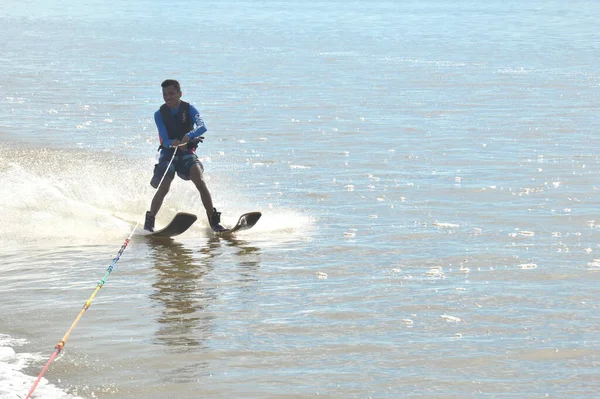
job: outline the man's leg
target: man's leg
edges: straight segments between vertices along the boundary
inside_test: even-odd
[[[164,179],[159,187],[156,192],[152,200],[150,210],[150,214],[154,217],[158,213],[163,203],[164,199],[169,191],[173,178],[172,176],[166,175]]]
[[[190,180],[194,183],[200,194],[203,205],[205,208],[208,220],[213,230],[218,231],[224,230],[223,226],[220,225],[219,214],[214,207],[213,204],[211,195],[203,178],[203,173],[199,164],[194,164],[190,167],[189,174]]]
[[[155,223],[155,218],[162,205],[164,199],[169,190],[173,177],[166,176],[162,183],[155,194],[151,203],[150,211],[147,211],[145,217],[144,229],[148,231],[153,232]]]
[[[161,158],[154,168],[153,176],[150,182],[150,185],[157,190],[151,202],[150,210],[146,212],[145,218],[144,229],[149,231],[154,232],[155,218],[162,205],[164,199],[170,188],[171,182],[173,181],[175,173],[175,165],[168,166],[172,163],[169,158],[162,157]]]
[[[210,193],[203,178],[203,174],[198,164],[195,164],[190,167],[189,175],[190,179],[194,183],[200,194],[203,205],[205,208],[209,220],[209,222],[213,212],[213,207],[212,198]]]

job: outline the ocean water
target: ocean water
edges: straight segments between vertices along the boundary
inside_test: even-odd
[[[266,398],[596,398],[600,389],[600,318],[598,308],[600,281],[599,157],[600,45],[597,27],[600,5],[590,1],[521,1],[485,2],[462,0],[387,1],[222,1],[45,2],[5,0],[0,11],[0,324],[0,398],[23,398],[148,206],[154,192],[149,185],[158,140],[152,114],[162,103],[160,84],[166,77],[180,80],[185,99],[198,107],[209,129],[199,150],[213,199],[228,226],[243,212],[259,210],[264,215],[255,228],[228,239],[212,237],[197,193],[189,182],[175,181],[156,222],[165,225],[177,211],[195,212],[200,218],[188,232],[172,240],[154,241],[135,236],[34,393],[34,398]]]

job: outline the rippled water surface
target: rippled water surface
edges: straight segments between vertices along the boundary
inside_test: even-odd
[[[92,1],[54,5],[9,0],[0,12],[0,331],[0,398],[23,398],[147,208],[154,192],[149,184],[158,143],[153,114],[162,103],[160,82],[169,77],[181,81],[184,99],[197,105],[209,129],[199,151],[214,200],[228,226],[243,212],[259,210],[264,214],[255,228],[227,239],[211,235],[199,197],[189,182],[175,181],[156,222],[164,226],[177,211],[197,213],[200,219],[187,233],[168,241],[134,236],[38,387],[36,398],[438,398],[595,398],[600,387],[598,292],[600,288],[598,114],[600,80],[597,24],[600,8],[595,2],[509,1],[493,4],[471,1],[275,2],[130,2],[126,4]]]

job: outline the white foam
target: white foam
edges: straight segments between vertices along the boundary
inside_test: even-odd
[[[455,323],[463,321],[458,317],[453,316],[449,315],[447,315],[443,314],[445,315],[440,315],[440,317],[448,322],[455,322]]]
[[[535,232],[531,231],[527,231],[523,230],[518,232],[519,235],[527,237],[531,237],[535,236]]]
[[[262,212],[262,217],[258,222],[251,230],[238,232],[237,236],[251,235],[273,245],[278,245],[293,237],[303,236],[306,240],[310,240],[310,231],[314,226],[314,222],[313,217],[290,210],[280,209],[274,210],[270,209]],[[248,209],[231,209],[228,205],[222,209],[227,209],[227,213],[223,213],[221,221],[225,226],[230,226],[236,223],[240,213]]]
[[[0,188],[0,243],[57,243],[87,243],[110,242],[125,237],[138,222],[142,222],[154,192],[149,183],[153,161],[149,159],[131,159],[118,154],[86,152],[71,149],[63,151],[47,149],[37,151],[0,145],[0,178],[3,183]],[[180,210],[204,213],[200,197],[193,184],[176,179],[173,183],[169,194],[157,218],[157,225],[163,225],[169,222],[175,213]],[[218,210],[223,212],[223,224],[234,224],[241,213],[253,211],[255,207],[248,204],[244,195],[232,191],[230,182],[221,180],[210,183],[211,190],[219,194],[214,196]],[[265,214],[257,227],[264,227],[270,220],[287,223],[283,229],[306,225],[305,221],[285,214],[272,217]]]
[[[0,239],[6,242],[39,242],[46,239],[65,241],[84,240],[96,242],[99,236],[110,237],[120,237],[131,229],[130,220],[125,221],[117,215],[134,212],[140,219],[147,202],[144,190],[143,182],[136,181],[124,168],[135,168],[125,162],[115,166],[115,160],[101,154],[89,154],[85,156],[78,153],[63,153],[45,150],[38,156],[23,149],[8,152],[0,150],[0,163],[4,166],[0,171],[0,177],[3,182],[0,192],[0,206],[4,211],[0,217]],[[30,161],[39,158],[38,162]]]
[[[444,228],[457,228],[461,226],[458,224],[451,223],[447,223],[435,221],[432,225],[437,227]]]
[[[533,269],[537,268],[537,264],[531,263],[525,263],[527,264],[522,264],[518,265],[519,268],[525,270],[529,269]]]
[[[0,398],[24,398],[35,381],[36,377],[24,374],[22,370],[35,360],[39,360],[38,356],[28,353],[18,353],[12,348],[24,345],[27,341],[20,339],[14,339],[9,336],[4,334],[0,334]],[[36,397],[48,399],[58,399],[77,398],[76,396],[70,395],[49,382],[43,377],[34,393]]]

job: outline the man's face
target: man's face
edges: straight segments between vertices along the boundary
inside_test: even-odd
[[[166,104],[171,108],[176,108],[178,107],[180,103],[180,99],[182,95],[182,91],[177,91],[175,87],[173,85],[162,88],[163,96],[163,98]]]

